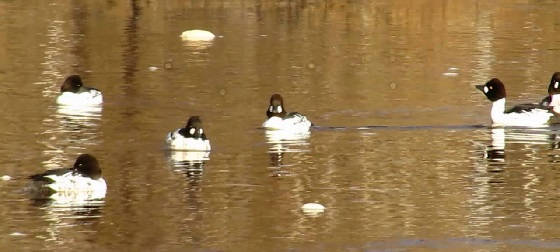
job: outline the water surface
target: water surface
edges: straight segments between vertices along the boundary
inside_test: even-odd
[[[497,76],[506,84],[509,103],[541,101],[552,73],[559,70],[560,43],[557,1],[206,1],[0,1],[0,118],[0,175],[11,175],[11,181],[0,181],[0,215],[0,250],[103,250],[180,251],[197,249],[215,251],[333,251],[350,250],[391,251],[528,251],[560,249],[560,216],[558,212],[558,129],[489,129],[489,101],[473,87]],[[70,166],[79,153],[90,153],[99,158],[109,190],[104,201],[86,205],[66,205],[31,200],[22,193],[27,176],[49,169]],[[271,93],[283,93],[287,110],[305,113],[316,125],[308,136],[282,141],[260,129]],[[213,149],[209,156],[194,156],[166,151],[164,141],[166,133],[184,125],[189,115],[201,115]],[[86,84],[102,89],[105,102],[101,111],[69,111],[54,104],[61,82],[69,74],[80,74]],[[186,29],[206,29],[219,36],[211,43],[182,42],[179,36]],[[319,202],[328,209],[323,213],[312,217],[299,210],[307,202]]]

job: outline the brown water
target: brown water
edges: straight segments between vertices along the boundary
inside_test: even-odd
[[[68,250],[135,251],[179,251],[199,249],[213,251],[527,251],[560,249],[559,171],[558,129],[489,129],[489,101],[473,86],[499,76],[506,84],[510,103],[539,101],[545,94],[550,75],[560,69],[560,4],[556,1],[404,1],[76,1],[0,1],[0,156],[0,175],[11,175],[11,181],[0,181],[0,251]],[[34,202],[21,193],[27,176],[57,167],[70,166],[79,153],[90,153],[99,158],[109,188],[104,203],[88,206],[61,206],[51,202]],[[284,95],[288,110],[305,113],[316,125],[308,139],[272,143],[261,128],[270,95],[276,91]],[[175,162],[163,144],[166,133],[183,125],[189,115],[201,115],[214,150],[204,163]],[[63,78],[75,73],[104,92],[103,111],[84,115],[68,114],[54,103]],[[180,41],[181,31],[198,28],[209,30],[219,35],[212,43],[200,44]],[[304,214],[299,208],[307,202],[319,202],[328,209],[317,217]]]

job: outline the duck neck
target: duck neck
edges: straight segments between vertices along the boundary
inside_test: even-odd
[[[492,103],[491,114],[491,118],[494,123],[500,123],[502,120],[504,116],[505,108],[505,98],[503,98],[498,100],[497,100]]]
[[[555,95],[551,95],[551,101],[549,105],[553,110],[554,112],[560,114],[560,94],[553,94]]]

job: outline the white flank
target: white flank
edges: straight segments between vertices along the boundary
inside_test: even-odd
[[[311,122],[304,116],[299,114],[292,117],[285,119],[278,117],[274,116],[265,121],[262,126],[263,127],[270,130],[283,130],[292,132],[296,133],[297,132],[304,132],[309,131],[311,126]]]
[[[491,117],[493,126],[510,126],[533,127],[544,127],[548,126],[549,121],[554,115],[547,110],[539,109],[534,109],[526,112],[516,113],[515,112],[509,113],[504,113],[505,109],[505,98],[492,102]]]
[[[182,40],[194,41],[211,41],[215,38],[214,34],[208,31],[202,30],[186,30],[188,31],[184,31],[181,35]]]
[[[82,92],[78,93],[68,92],[64,92],[57,97],[57,103],[61,105],[78,106],[96,106],[102,104],[103,100],[101,92],[95,90],[91,90],[88,92]]]
[[[553,107],[554,112],[560,114],[560,94],[555,94],[551,96],[551,101],[549,105],[549,106]]]
[[[171,150],[195,151],[210,151],[211,149],[209,140],[198,139],[192,138],[186,138],[179,134],[179,128],[173,132],[168,133],[166,138],[166,142],[169,146]]]
[[[75,175],[70,172],[60,176],[55,175],[45,176],[48,178],[53,180],[53,183],[45,185],[56,192],[49,197],[52,199],[64,202],[78,202],[105,198],[107,187],[105,180],[101,178],[95,180],[88,177],[84,177],[80,175]]]
[[[77,120],[82,119],[90,119],[99,118],[101,115],[102,110],[102,106],[96,105],[90,105],[92,106],[84,105],[61,105],[57,106],[57,113],[61,115],[68,116],[69,116],[73,119]]]

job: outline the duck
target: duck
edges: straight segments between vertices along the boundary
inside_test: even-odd
[[[548,96],[545,97],[540,103],[540,105],[547,107],[549,107],[554,113],[559,114],[560,114],[560,72],[554,72],[549,83],[548,90]]]
[[[492,102],[491,114],[492,126],[509,126],[532,127],[544,127],[549,125],[554,117],[554,114],[546,107],[539,104],[534,104],[530,103],[517,105],[507,110],[505,109],[506,99],[506,91],[503,82],[497,78],[493,78],[484,85],[476,85],[476,88],[483,92],[488,99]]]
[[[29,176],[29,178],[32,182],[32,190],[36,198],[49,198],[54,199],[63,197],[67,198],[71,194],[71,198],[90,199],[88,200],[101,199],[105,197],[107,189],[107,184],[103,177],[98,161],[93,155],[86,154],[79,155],[71,168],[64,168],[48,170],[46,172]]]
[[[60,88],[60,94],[56,100],[57,104],[61,105],[74,106],[96,106],[101,105],[103,101],[103,97],[101,91],[95,88],[89,87],[84,85],[80,76],[78,75],[70,75],[64,81]]]
[[[166,138],[166,142],[171,150],[194,151],[210,151],[211,149],[210,142],[205,133],[203,127],[202,122],[199,116],[191,116],[188,120],[186,125],[184,128],[180,128],[168,133]]]
[[[312,124],[310,120],[308,120],[306,116],[297,112],[292,112],[288,113],[285,108],[282,96],[279,94],[273,94],[270,98],[270,102],[266,114],[268,118],[262,125],[262,127],[268,130],[282,130],[292,132],[304,132],[309,131]]]

